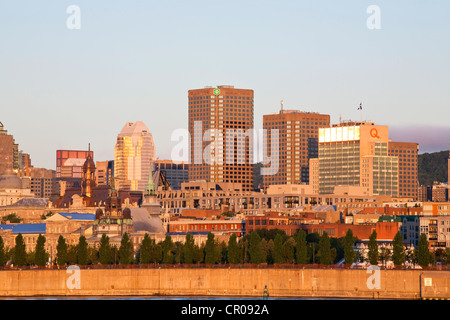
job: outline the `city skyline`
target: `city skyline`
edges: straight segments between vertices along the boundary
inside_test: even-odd
[[[450,45],[442,40],[450,29],[450,24],[444,13],[450,9],[450,4],[441,2],[423,4],[400,1],[393,3],[377,1],[381,17],[381,30],[371,30],[366,27],[367,8],[374,3],[366,1],[351,1],[345,5],[326,0],[319,5],[288,1],[232,1],[221,7],[219,16],[209,14],[220,10],[218,4],[212,1],[139,3],[76,2],[81,12],[81,30],[69,30],[66,26],[67,8],[74,3],[66,1],[50,6],[24,1],[0,5],[1,36],[5,47],[0,53],[0,89],[1,121],[23,151],[30,154],[33,166],[55,169],[54,151],[59,149],[84,150],[89,142],[95,153],[95,161],[113,160],[116,135],[125,122],[143,121],[154,135],[157,157],[169,160],[171,149],[177,143],[169,141],[173,130],[188,128],[187,93],[189,89],[207,86],[228,85],[255,91],[254,122],[256,129],[261,129],[263,115],[279,111],[280,101],[285,100],[285,108],[329,114],[331,123],[338,123],[340,119],[358,121],[361,117],[378,125],[388,125],[392,141],[419,143],[419,153],[448,150],[450,127],[447,123],[450,115],[449,98]],[[363,111],[356,110],[361,102]]]

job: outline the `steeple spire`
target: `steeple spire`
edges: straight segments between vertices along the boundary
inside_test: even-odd
[[[156,194],[155,185],[153,179],[153,174],[151,169],[150,171],[149,178],[147,183],[146,186],[145,191],[145,195],[150,196],[150,195],[154,195]]]

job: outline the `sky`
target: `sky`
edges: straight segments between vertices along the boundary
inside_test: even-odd
[[[256,129],[262,128],[262,115],[279,111],[281,99],[285,108],[330,114],[332,124],[344,120],[366,120],[389,126],[392,141],[419,142],[420,153],[448,150],[450,143],[450,29],[450,1],[378,0],[309,1],[295,0],[174,0],[130,1],[48,0],[39,1],[1,0],[0,8],[0,120],[22,150],[31,155],[33,166],[55,169],[57,149],[87,150],[89,142],[96,161],[113,160],[116,137],[126,122],[143,121],[153,135],[157,157],[168,160],[177,141],[171,141],[171,133],[178,129],[187,129],[187,91],[208,86],[227,85],[254,90],[254,121]],[[79,7],[79,19],[66,10],[73,5]],[[79,29],[68,28],[75,22],[79,22]],[[356,109],[361,102],[363,107],[362,113]],[[375,4],[378,11],[367,10]]]

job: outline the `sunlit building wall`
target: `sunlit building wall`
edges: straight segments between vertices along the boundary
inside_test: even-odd
[[[142,121],[138,121],[135,123],[131,122],[127,122],[118,135],[115,147],[114,166],[114,177],[116,189],[136,191],[145,191],[145,186],[147,182],[155,160],[155,147],[152,135]]]

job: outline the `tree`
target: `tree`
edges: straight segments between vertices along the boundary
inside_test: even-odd
[[[4,266],[5,265],[7,261],[7,257],[4,245],[4,243],[3,239],[0,235],[0,266]]]
[[[21,233],[20,233],[16,236],[15,241],[15,243],[13,260],[13,264],[19,266],[19,267],[24,266],[26,262],[26,258],[27,254],[26,253],[26,249],[24,241],[24,239]]]
[[[297,264],[306,264],[308,259],[308,255],[306,237],[306,233],[304,230],[300,229],[295,235],[296,247],[295,253],[296,261]]]
[[[106,265],[111,263],[111,256],[112,258],[111,252],[111,248],[109,240],[109,237],[105,234],[103,234],[100,241],[99,254],[99,260],[100,264]]]
[[[294,263],[295,253],[295,240],[291,237],[289,237],[283,244],[282,248],[282,252],[283,262],[286,263]]]
[[[86,240],[85,236],[81,235],[79,238],[79,241],[77,247],[77,263],[80,265],[87,265],[89,262],[89,255],[88,244]]]
[[[141,264],[149,264],[151,260],[151,258],[153,247],[152,239],[149,237],[148,233],[145,233],[139,252],[139,259]]]
[[[331,264],[331,251],[330,238],[329,238],[327,233],[323,231],[323,234],[319,241],[319,246],[320,264],[325,265],[327,265]]]
[[[67,253],[68,247],[66,241],[62,235],[60,235],[58,239],[57,249],[56,260],[58,266],[62,266],[66,264],[67,262]]]
[[[230,237],[228,243],[228,252],[227,257],[228,262],[232,264],[236,264],[239,263],[240,259],[239,246],[238,248],[237,238],[236,234],[233,233]]]
[[[275,264],[279,264],[283,263],[283,257],[282,253],[283,247],[283,242],[282,235],[278,233],[275,237],[274,242],[273,257],[273,261]]]
[[[262,251],[260,245],[261,239],[257,232],[252,232],[250,236],[249,246],[250,262],[254,264],[259,264],[265,262],[265,257],[263,257]]]
[[[420,236],[419,242],[417,250],[417,254],[418,264],[423,268],[427,267],[430,263],[431,259],[431,255],[429,249],[429,245],[426,234],[422,233]]]
[[[162,243],[162,259],[164,264],[172,264],[174,261],[174,259],[172,251],[174,247],[174,244],[170,235],[166,235],[166,236],[163,242]]]
[[[186,234],[185,242],[182,248],[182,259],[184,263],[188,264],[192,264],[194,260],[195,241],[193,237],[190,233]]]
[[[393,261],[395,266],[401,266],[403,263],[405,259],[405,253],[403,243],[403,238],[400,232],[401,231],[398,231],[395,236],[392,243],[393,247],[393,251],[392,258]]]
[[[125,232],[122,237],[121,242],[121,244],[119,248],[119,263],[125,265],[131,264],[133,260],[133,253],[134,253],[133,249],[133,245],[129,237],[127,232]]]
[[[368,247],[368,255],[369,263],[372,265],[377,265],[378,263],[379,255],[378,248],[378,244],[376,238],[377,238],[377,234],[375,230],[374,230],[370,236],[369,238]]]
[[[205,263],[208,264],[214,264],[218,262],[220,258],[219,256],[220,254],[219,248],[216,243],[214,236],[211,232],[209,232],[207,238],[207,240],[205,244]]]
[[[355,262],[356,253],[355,252],[353,248],[355,239],[353,235],[353,231],[349,228],[344,239],[344,254],[345,264],[349,265]]]
[[[35,264],[38,266],[45,266],[48,258],[47,254],[45,250],[45,244],[46,240],[44,236],[40,234],[39,235],[36,243],[35,252]]]

